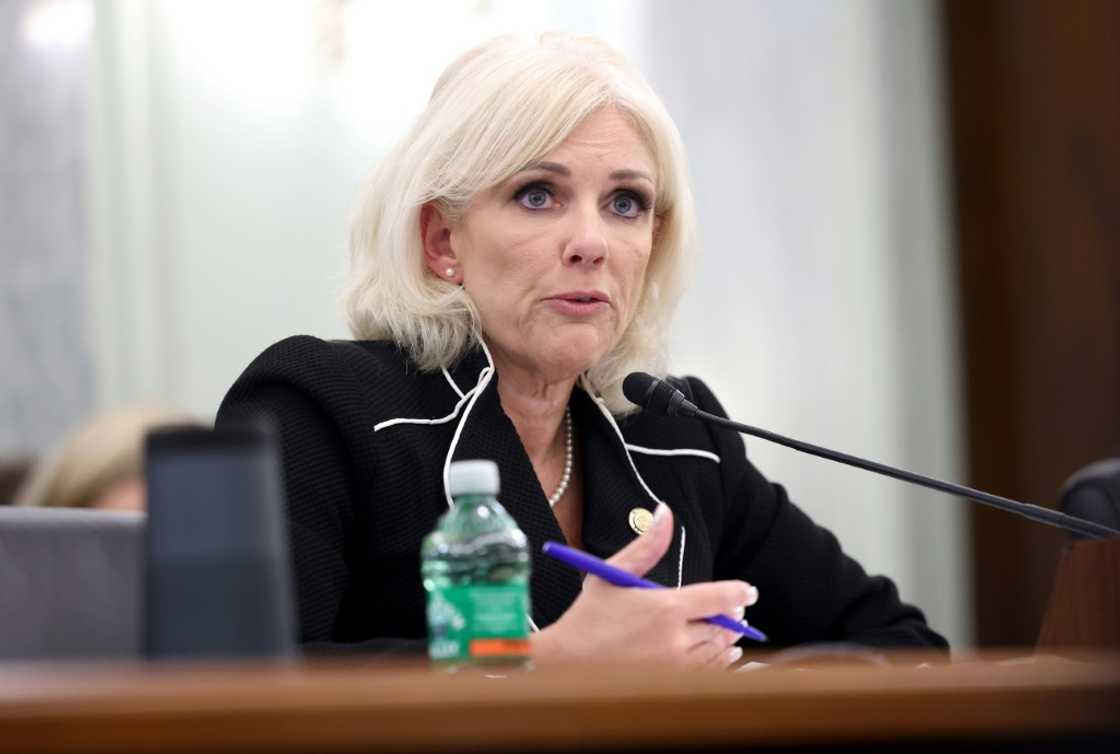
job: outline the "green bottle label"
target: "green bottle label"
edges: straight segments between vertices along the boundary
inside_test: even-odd
[[[527,657],[529,653],[527,616],[529,605],[526,585],[521,584],[475,584],[450,586],[434,589],[428,594],[429,654],[433,661],[488,661]]]

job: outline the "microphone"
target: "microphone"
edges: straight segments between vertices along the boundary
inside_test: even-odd
[[[666,382],[643,372],[632,372],[623,381],[623,392],[627,399],[653,413],[671,416],[696,416],[699,409],[685,398],[684,394]]]
[[[806,453],[924,487],[959,496],[1015,514],[1037,522],[1057,527],[1091,538],[1105,538],[1120,535],[1119,530],[1043,507],[1022,502],[918,474],[807,443],[702,411],[692,403],[678,390],[665,381],[643,372],[632,372],[623,381],[623,392],[627,399],[653,413],[670,416],[692,417],[711,424],[731,429]]]
[[[1064,485],[1061,494],[1061,510],[1067,514],[1085,520],[1090,520],[1113,528],[1120,527],[1120,458],[1112,458],[1091,464],[1075,473]]]

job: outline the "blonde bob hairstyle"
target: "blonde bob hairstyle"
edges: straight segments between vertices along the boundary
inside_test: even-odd
[[[437,370],[452,364],[482,338],[477,311],[464,289],[431,273],[423,262],[419,217],[423,204],[436,201],[451,218],[460,217],[475,193],[501,183],[559,146],[586,117],[609,106],[629,118],[648,146],[658,171],[654,211],[660,222],[636,312],[615,347],[581,377],[584,388],[603,397],[611,413],[622,414],[635,409],[621,393],[621,380],[635,369],[664,374],[669,323],[688,276],[695,251],[695,215],[680,136],[663,105],[635,67],[619,53],[597,39],[556,33],[529,40],[501,36],[460,56],[441,75],[426,107],[404,139],[380,162],[365,190],[351,234],[351,271],[343,299],[350,330],[357,339],[391,340],[406,350],[422,371]]]

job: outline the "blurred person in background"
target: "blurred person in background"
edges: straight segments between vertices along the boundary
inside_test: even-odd
[[[879,646],[946,646],[917,608],[902,603],[891,580],[866,574],[829,532],[817,526],[747,460],[741,436],[687,419],[642,414],[622,396],[622,379],[636,369],[664,375],[668,324],[688,276],[695,245],[695,217],[680,136],[659,99],[629,61],[599,41],[556,33],[531,41],[502,37],[463,55],[446,69],[413,129],[380,164],[367,188],[351,238],[352,273],[344,302],[355,342],[330,342],[299,335],[267,348],[233,385],[218,411],[218,425],[270,415],[280,428],[302,640],[381,651],[424,651],[426,626],[419,557],[421,540],[451,503],[446,470],[453,459],[488,458],[498,462],[504,503],[538,553],[544,540],[562,540],[676,590],[627,590],[579,575],[545,558],[534,558],[531,587],[535,661],[653,661],[688,666],[727,667],[742,656],[738,635],[702,622],[708,614],[748,615],[779,647],[818,641]],[[709,388],[697,378],[671,380],[702,410],[725,414]],[[729,195],[726,212],[741,211]]]
[[[149,430],[167,425],[194,424],[194,420],[179,412],[157,405],[122,406],[95,415],[70,432],[56,448],[35,465],[13,499],[13,505],[48,507],[76,507],[106,510],[145,510],[145,486],[143,472],[143,444],[145,435]]]

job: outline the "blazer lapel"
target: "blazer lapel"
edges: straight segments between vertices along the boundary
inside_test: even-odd
[[[537,625],[542,628],[558,620],[580,593],[583,575],[565,565],[540,554],[545,541],[566,541],[512,422],[500,407],[496,373],[461,421],[458,441],[452,451],[452,460],[490,459],[498,463],[501,483],[499,499],[528,538],[532,564],[531,581],[532,615]],[[583,464],[584,506],[581,537],[586,551],[606,559],[631,542],[637,534],[631,526],[631,514],[637,509],[654,510],[657,501],[643,487],[620,437],[589,395],[581,389],[575,389],[571,403],[580,458]],[[666,586],[677,586],[682,527],[675,522],[673,540],[665,556],[644,577]],[[466,387],[462,371],[452,373],[459,386]],[[665,502],[674,509],[672,499]]]
[[[564,535],[550,507],[514,426],[501,407],[497,391],[497,374],[477,398],[462,425],[458,442],[453,451],[452,460],[491,459],[499,465],[501,491],[498,498],[528,538],[531,556],[531,585],[532,615],[539,628],[549,625],[562,615],[580,592],[583,577],[571,568],[541,554],[544,543],[549,540],[564,542]]]
[[[658,502],[646,490],[632,466],[622,440],[590,396],[580,388],[573,394],[573,416],[576,422],[584,479],[584,506],[582,536],[584,549],[601,558],[608,558],[631,542],[637,535],[631,523],[633,513],[640,508],[653,512]],[[666,554],[644,577],[665,586],[677,586],[681,536],[681,526],[675,520],[673,540]],[[665,500],[671,509],[675,508],[673,500]]]

